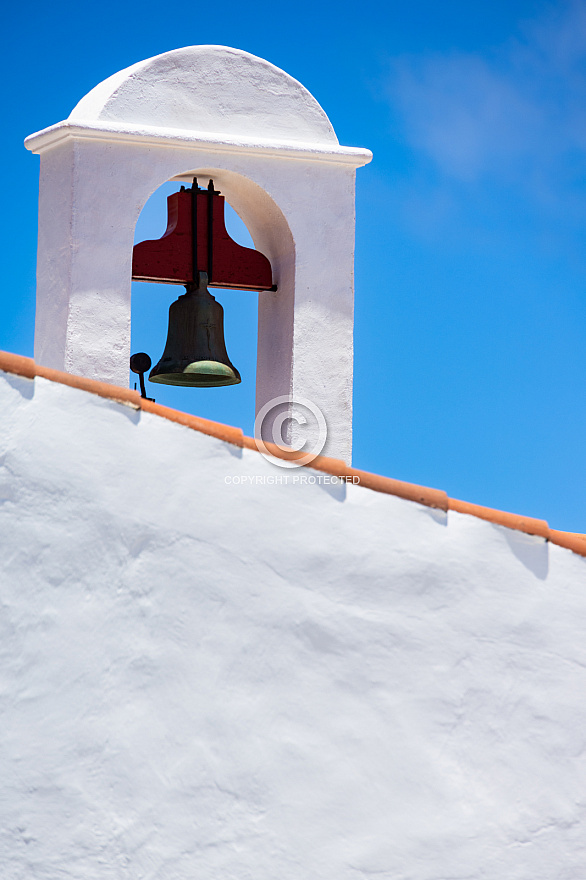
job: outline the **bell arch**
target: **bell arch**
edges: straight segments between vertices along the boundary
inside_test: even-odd
[[[266,256],[271,264],[276,291],[263,291],[258,294],[257,358],[256,377],[256,413],[270,400],[290,392],[292,381],[292,345],[295,279],[295,244],[287,219],[274,199],[255,181],[243,174],[229,169],[207,166],[190,168],[167,180],[160,181],[149,193],[143,193],[144,201],[137,217],[137,221],[149,200],[166,182],[190,186],[195,176],[203,187],[211,179],[243,222],[251,237],[255,248]],[[250,296],[250,292],[242,292],[243,297]],[[167,219],[165,214],[160,223]]]
[[[301,84],[263,59],[227,47],[201,46],[176,50],[134,65],[103,82],[79,102],[69,119],[28,137],[25,146],[41,155],[35,358],[44,365],[120,385],[127,385],[130,350],[131,268],[135,224],[148,197],[165,181],[186,179],[186,172],[211,175],[250,230],[256,247],[270,259],[279,289],[274,296],[262,294],[259,311],[256,398],[257,412],[274,398],[307,399],[322,412],[328,427],[324,454],[351,462],[353,327],[354,190],[356,168],[371,160],[370,151],[340,146],[325,112]]]
[[[212,178],[251,233],[255,248],[266,256],[271,264],[276,291],[264,291],[259,294],[255,409],[257,414],[270,399],[291,393],[293,383],[292,368],[293,355],[295,276],[295,242],[285,215],[275,200],[258,183],[242,173],[227,169],[205,167],[178,178],[191,181],[194,175],[205,180]]]

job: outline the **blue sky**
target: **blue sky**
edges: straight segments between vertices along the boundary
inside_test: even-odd
[[[547,519],[553,528],[586,531],[586,2],[416,2],[256,4],[143,3],[134,5],[106,1],[97,6],[68,3],[12,5],[5,14],[2,56],[6,124],[3,131],[2,290],[0,297],[0,348],[32,356],[33,350],[38,161],[21,146],[25,135],[65,118],[77,101],[99,81],[138,60],[185,45],[211,43],[234,46],[262,56],[300,80],[324,106],[342,144],[370,147],[375,160],[357,173],[354,465],[368,470],[446,490],[453,497]],[[157,401],[236,425],[251,433],[253,422],[256,294],[217,292],[226,310],[228,352],[243,376],[242,387],[189,390],[155,387]],[[142,284],[133,291],[133,350],[144,348],[158,361],[164,342],[167,306],[179,290]],[[164,193],[157,193],[146,210],[136,237],[158,237],[165,228]]]

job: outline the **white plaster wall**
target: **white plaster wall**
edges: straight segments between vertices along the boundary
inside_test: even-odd
[[[194,878],[354,880],[358,878],[564,880],[584,877],[586,690],[586,559],[535,538],[456,513],[448,514],[354,486],[234,483],[245,478],[319,476],[274,468],[260,456],[125,406],[59,384],[0,375],[0,493],[1,577],[0,874],[4,880],[190,880]]]

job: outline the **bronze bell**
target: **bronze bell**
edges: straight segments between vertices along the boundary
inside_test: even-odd
[[[233,385],[241,382],[240,374],[229,360],[225,346],[223,324],[224,309],[207,290],[208,277],[205,272],[199,272],[199,286],[192,284],[186,285],[186,293],[170,306],[168,335],[164,352],[160,361],[149,373],[150,382],[174,385],[201,387],[211,387]]]

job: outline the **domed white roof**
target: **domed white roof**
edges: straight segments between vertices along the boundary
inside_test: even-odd
[[[296,80],[269,62],[243,51],[226,47],[205,45],[188,47],[171,51],[137,63],[113,75],[92,89],[76,106],[69,117],[69,123],[89,123],[104,122],[129,123],[192,132],[230,135],[291,142],[337,145],[338,140],[327,116],[313,96]]]

